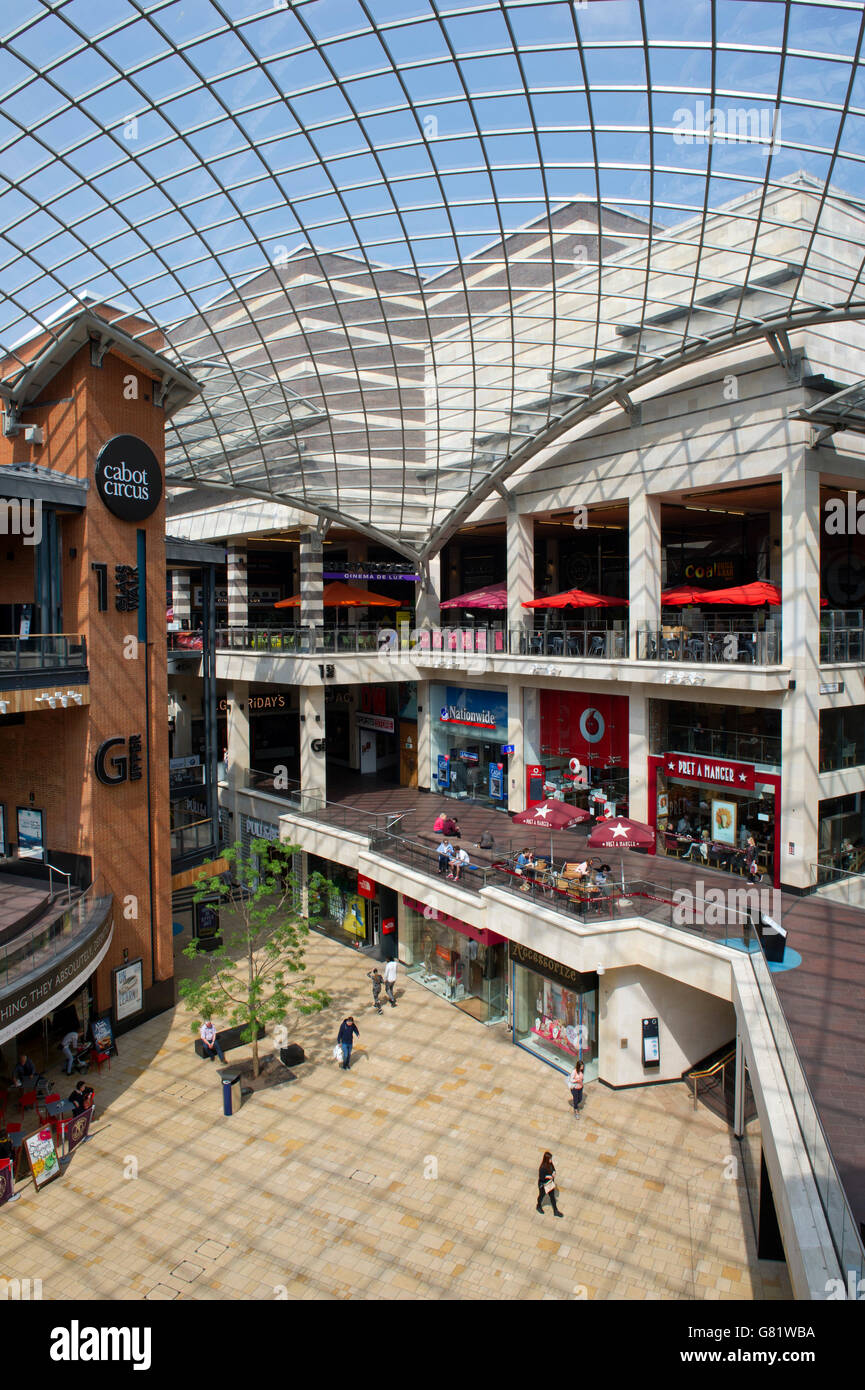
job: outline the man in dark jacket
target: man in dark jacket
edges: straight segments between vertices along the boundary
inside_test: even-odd
[[[341,1046],[343,1058],[342,1069],[350,1069],[350,1059],[355,1035],[359,1037],[359,1031],[352,1017],[347,1017],[342,1023],[338,1033],[337,1042]]]

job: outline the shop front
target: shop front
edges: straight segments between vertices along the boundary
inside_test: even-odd
[[[502,750],[508,741],[508,714],[507,693],[503,690],[474,689],[433,684],[430,688],[432,789],[452,798],[473,800],[506,810],[508,793],[507,756]]]
[[[654,824],[668,854],[689,858],[692,862],[737,873],[745,871],[749,836],[754,838],[758,868],[778,887],[780,867],[780,826],[777,809],[780,805],[780,777],[752,764],[697,754],[670,753],[648,758],[648,792],[650,823]],[[699,847],[705,843],[705,855]]]
[[[512,940],[509,945],[511,982],[513,1040],[515,1044],[533,1053],[560,1070],[569,1072],[577,1060],[583,1060],[587,1082],[598,1077],[598,976],[596,972],[580,973]]]
[[[506,940],[493,931],[475,928],[403,894],[400,933],[400,956],[408,975],[429,990],[485,1024],[500,1022],[506,1015]]]
[[[357,949],[370,948],[382,959],[394,957],[397,952],[397,898],[394,891],[376,882],[353,868],[325,860],[311,854],[307,857],[307,884],[309,888],[309,914],[312,928],[333,939]],[[314,893],[315,875],[320,875],[323,882],[316,900]]]
[[[564,800],[599,815],[627,813],[628,779],[628,698],[624,696],[596,695],[544,689],[539,698],[540,735],[538,742],[540,757],[536,764],[528,764],[526,770],[526,806],[530,807],[547,798]]]

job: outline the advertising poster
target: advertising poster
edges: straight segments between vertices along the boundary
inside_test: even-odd
[[[75,1148],[87,1138],[93,1115],[93,1107],[91,1106],[79,1115],[73,1116],[62,1121],[62,1134],[66,1156],[70,1155]]]
[[[489,766],[489,795],[493,798],[499,800],[503,799],[505,794],[504,787],[504,765],[500,763],[491,763]]]
[[[712,826],[711,831],[711,838],[718,843],[735,846],[737,830],[737,803],[725,800],[713,799],[711,803]]]
[[[111,1023],[107,1017],[92,1020],[91,1027],[91,1034],[94,1042],[99,1049],[111,1053],[116,1051]]]
[[[438,755],[438,772],[437,777],[438,785],[443,788],[448,788],[450,784],[450,763],[448,755]]]
[[[220,936],[219,909],[214,903],[203,902],[195,904],[195,915],[193,929],[194,938],[200,942],[203,950],[215,950],[223,944]]]
[[[666,817],[668,814],[668,793],[659,793],[657,797],[657,813],[658,817]]]
[[[10,1159],[4,1159],[0,1161],[0,1207],[14,1198],[14,1180],[12,1162]]]
[[[364,898],[354,895],[347,898],[342,926],[345,931],[361,939],[366,939],[366,908]]]
[[[29,808],[17,807],[17,827],[18,857],[44,860],[44,819],[43,812]]]
[[[141,1011],[143,1007],[143,961],[139,959],[128,963],[114,971],[115,993],[115,1017],[118,1022]]]
[[[26,1137],[24,1144],[35,1186],[39,1189],[61,1174],[59,1160],[50,1128],[44,1128]]]

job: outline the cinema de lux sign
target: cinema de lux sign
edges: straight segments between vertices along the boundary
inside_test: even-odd
[[[725,786],[731,789],[753,790],[755,783],[755,771],[752,765],[743,763],[696,756],[690,757],[677,754],[667,754],[664,760],[664,770],[668,776],[678,779]]]
[[[159,504],[163,490],[163,480],[160,465],[153,451],[144,441],[133,435],[124,434],[115,436],[106,443],[98,454],[95,469],[95,483],[101,499],[109,511],[123,521],[140,522],[151,516]]]

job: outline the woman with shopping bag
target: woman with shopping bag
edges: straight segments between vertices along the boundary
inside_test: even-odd
[[[557,1207],[556,1200],[557,1187],[556,1182],[556,1174],[552,1159],[552,1155],[549,1151],[545,1151],[539,1168],[538,1179],[538,1190],[537,1211],[543,1214],[543,1195],[549,1196],[555,1216],[560,1217],[564,1214]]]
[[[578,1117],[583,1095],[584,1075],[584,1063],[580,1060],[578,1060],[568,1078],[568,1084],[570,1088],[572,1097],[574,1117]]]

